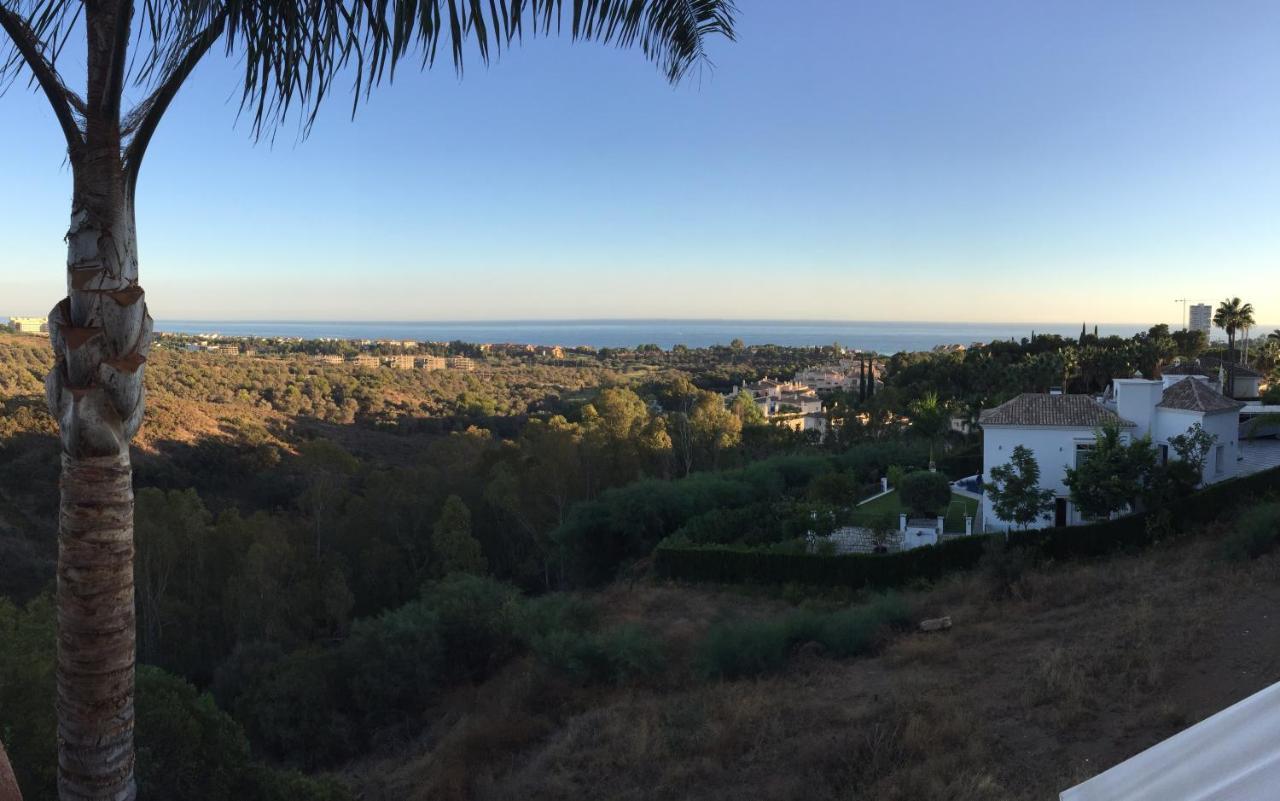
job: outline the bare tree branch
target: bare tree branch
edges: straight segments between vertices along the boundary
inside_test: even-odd
[[[142,160],[161,119],[183,84],[200,61],[221,36],[225,28],[227,14],[225,10],[215,16],[212,22],[192,40],[184,55],[175,61],[151,94],[136,106],[125,120],[125,130],[134,132],[125,152],[125,165],[127,185],[129,196],[133,196],[140,167]]]
[[[26,20],[0,2],[0,26],[8,35],[25,64],[31,71],[47,98],[63,131],[69,150],[77,150],[85,141],[72,113],[73,106],[84,107],[83,102],[65,86],[53,65],[44,57],[42,45]]]

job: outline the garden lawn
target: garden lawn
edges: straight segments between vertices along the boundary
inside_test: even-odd
[[[898,492],[895,490],[855,509],[853,515],[854,525],[870,525],[886,514],[891,515],[896,520],[898,516],[905,511]],[[944,531],[963,534],[965,527],[965,516],[976,516],[978,503],[976,499],[970,498],[953,493],[945,516]]]

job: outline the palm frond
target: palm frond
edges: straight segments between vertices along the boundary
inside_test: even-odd
[[[715,37],[734,38],[734,0],[304,0],[300,2],[271,2],[267,0],[144,0],[138,26],[148,44],[134,70],[135,80],[157,84],[177,69],[194,41],[225,17],[224,43],[227,55],[243,60],[242,110],[251,117],[255,136],[270,131],[296,111],[307,129],[338,79],[352,81],[352,110],[378,84],[391,80],[404,60],[416,56],[418,68],[431,68],[443,47],[456,70],[462,71],[470,51],[484,64],[523,38],[567,32],[574,39],[638,48],[673,82],[679,82],[692,68],[708,63],[707,42]]]
[[[64,133],[69,148],[75,148],[80,141],[80,127],[76,115],[85,113],[85,102],[64,83],[57,69],[58,58],[80,16],[81,4],[67,0],[32,0],[28,2],[0,0],[0,61],[0,95],[21,75],[29,73],[30,85],[44,92]]]

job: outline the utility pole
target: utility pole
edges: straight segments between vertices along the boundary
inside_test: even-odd
[[[1188,328],[1187,307],[1188,299],[1185,298],[1181,299],[1175,299],[1174,303],[1181,303],[1183,306],[1183,330],[1187,330]]]

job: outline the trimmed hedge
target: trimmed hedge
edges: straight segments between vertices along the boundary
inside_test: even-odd
[[[659,546],[655,551],[655,570],[659,576],[676,579],[725,583],[791,583],[821,585],[897,587],[916,579],[934,580],[953,570],[973,568],[981,558],[986,536],[973,536],[944,543],[938,546],[882,555],[832,555],[779,553],[737,546]]]
[[[700,546],[660,545],[655,551],[655,572],[665,578],[723,583],[796,584],[885,588],[898,587],[917,580],[933,581],[950,572],[974,568],[981,558],[988,538],[1001,535],[985,534],[948,541],[937,546],[881,555],[847,554],[842,555],[794,554],[735,546]],[[1158,537],[1157,531],[1147,525],[1147,514],[1141,513],[1118,519],[1080,526],[1009,532],[1009,543],[1050,559],[1086,558],[1149,546]],[[1175,532],[1212,521],[1243,503],[1280,491],[1280,468],[1213,485],[1172,504],[1169,517]]]

